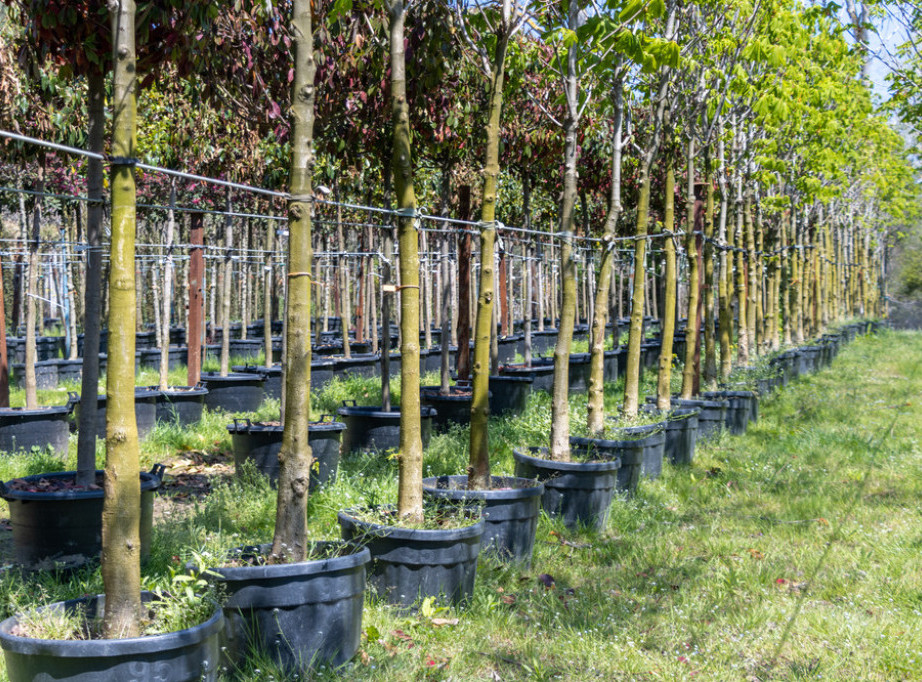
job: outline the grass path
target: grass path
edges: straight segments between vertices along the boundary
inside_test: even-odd
[[[355,661],[340,672],[320,671],[317,679],[400,680],[922,680],[922,334],[887,332],[850,343],[830,368],[778,392],[761,404],[761,421],[741,437],[726,436],[699,448],[693,467],[665,470],[661,480],[645,483],[634,500],[616,502],[605,532],[574,534],[542,518],[532,570],[522,572],[481,561],[473,603],[464,611],[440,610],[413,617],[399,616],[369,596],[364,614],[365,640]],[[223,484],[173,523],[161,524],[147,573],[154,582],[196,550],[264,540],[271,534],[275,498],[262,482]],[[336,535],[335,511],[351,504],[394,500],[396,463],[381,457],[357,457],[344,462],[338,484],[311,499],[311,525],[318,535]],[[525,416],[490,426],[496,473],[512,472],[511,447],[547,437],[548,401],[535,396]],[[98,571],[63,581],[47,578],[26,584],[11,574],[0,579],[0,596],[8,612],[31,602],[98,590]],[[466,433],[460,431],[435,438],[426,459],[429,474],[460,473],[466,464]],[[243,679],[279,679],[265,663],[255,662]],[[212,424],[213,433],[187,436],[227,448]],[[585,400],[573,399],[574,415],[585,414]]]

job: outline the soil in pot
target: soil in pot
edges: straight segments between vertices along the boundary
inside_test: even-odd
[[[394,509],[378,509],[369,514],[364,510],[347,510],[338,513],[343,538],[368,549],[372,558],[369,582],[388,603],[407,608],[412,608],[428,597],[447,604],[462,605],[471,598],[475,581],[477,562],[485,523],[481,520],[456,527],[432,529],[409,528],[371,520],[397,515]]]
[[[61,457],[66,457],[68,450],[69,426],[68,421],[71,411],[71,404],[64,406],[41,407],[31,410],[23,408],[0,408],[0,453],[10,453],[20,451],[30,452],[34,447],[42,449],[50,447]]]
[[[268,477],[273,485],[277,484],[279,471],[278,454],[282,444],[283,428],[281,422],[252,422],[248,420],[234,419],[234,423],[227,428],[232,437],[235,465],[238,475],[246,461],[253,462],[259,472]],[[341,436],[346,424],[335,421],[322,419],[308,424],[308,438],[312,451],[313,460],[308,490],[312,491],[334,482],[338,471],[340,456]]]
[[[73,682],[126,682],[130,680],[162,680],[170,682],[210,682],[216,679],[218,671],[219,637],[225,621],[219,608],[207,621],[191,628],[163,634],[123,639],[83,639],[61,640],[35,639],[16,635],[20,628],[19,617],[8,618],[0,624],[0,644],[3,648],[7,674],[11,682],[33,682],[37,680],[51,680]],[[46,607],[50,619],[53,613],[79,614],[89,620],[100,619],[104,608],[104,595],[56,603]],[[146,603],[156,599],[156,595],[144,591],[142,598]]]
[[[481,553],[496,556],[502,561],[519,563],[525,566],[530,565],[544,487],[542,483],[529,479],[499,476],[491,477],[491,490],[467,490],[467,475],[430,477],[423,480],[424,496],[432,500],[446,502],[454,506],[480,506],[485,526],[482,541]]]
[[[0,485],[0,495],[9,505],[16,560],[18,564],[31,568],[59,565],[76,566],[97,559],[101,550],[103,494],[103,470],[98,470],[96,487],[79,488],[74,485],[75,471],[36,475],[12,480]],[[161,485],[164,467],[157,464],[150,472],[141,474],[141,520],[140,529],[142,558],[148,557],[153,521],[153,494]]]
[[[592,459],[585,461],[557,462],[547,458],[548,449],[531,447],[526,450],[514,449],[515,471],[517,477],[535,479],[544,483],[544,492],[542,496],[542,507],[551,516],[559,517],[568,528],[575,528],[580,525],[595,528],[603,527],[607,519],[608,510],[618,485],[618,472],[622,462],[618,457],[611,459]]]
[[[319,665],[336,667],[350,661],[361,643],[362,617],[367,566],[371,558],[368,550],[340,542],[319,542],[311,545],[307,562],[271,564],[266,561],[272,545],[242,548],[234,553],[234,565],[211,569],[211,579],[223,586],[226,596],[223,608],[226,625],[223,638],[224,656],[231,669],[239,669],[255,650],[267,656],[287,672],[306,672]]]
[[[337,410],[338,419],[346,425],[342,440],[342,453],[346,455],[355,452],[369,452],[393,450],[399,447],[400,423],[400,410],[395,407],[386,412],[377,406],[357,406],[353,400],[351,405],[344,401],[343,407]],[[428,447],[431,436],[436,410],[430,407],[421,406],[421,431],[423,448]]]

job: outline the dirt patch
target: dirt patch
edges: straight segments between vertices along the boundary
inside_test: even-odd
[[[155,521],[183,514],[195,503],[207,496],[219,481],[228,481],[235,473],[233,458],[226,453],[185,452],[173,459],[165,461],[166,471],[159,493],[155,498],[154,513]]]

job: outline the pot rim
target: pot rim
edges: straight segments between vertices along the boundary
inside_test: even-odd
[[[191,628],[157,635],[120,639],[62,640],[38,639],[13,635],[10,631],[18,622],[17,614],[0,622],[0,645],[4,650],[26,655],[40,655],[64,658],[112,658],[138,654],[149,654],[159,647],[164,650],[184,648],[199,643],[216,634],[223,628],[223,613],[221,607],[215,604],[215,611],[209,619]],[[104,599],[104,594],[51,603],[41,609],[65,608]],[[142,599],[155,597],[151,592],[142,591]]]
[[[583,462],[561,462],[541,457],[536,457],[523,452],[521,448],[513,448],[514,459],[536,466],[567,473],[614,472],[621,467],[621,459],[617,457],[610,459]],[[549,448],[529,446],[528,451],[548,453]]]
[[[385,537],[398,540],[443,542],[450,541],[458,541],[481,537],[485,528],[485,520],[481,517],[473,524],[459,528],[439,529],[413,529],[400,526],[370,522],[354,516],[355,512],[359,511],[361,507],[351,507],[338,512],[337,516],[341,527],[352,526],[358,532],[364,532],[375,537]]]
[[[438,487],[438,483],[444,479],[468,479],[467,474],[461,475],[447,475],[423,478],[424,493],[429,493],[436,497],[443,497],[460,500],[495,501],[526,499],[534,497],[540,497],[544,491],[544,483],[534,479],[512,476],[491,476],[491,481],[521,484],[510,489],[500,490],[493,489],[487,490],[480,489],[474,490],[455,488]]]
[[[207,571],[219,574],[214,578],[223,582],[238,582],[265,579],[274,579],[310,576],[329,572],[347,570],[368,564],[372,558],[368,549],[343,540],[311,541],[310,546],[317,546],[323,544],[344,546],[355,550],[348,554],[320,559],[310,559],[305,561],[279,564],[268,564],[237,566],[222,566],[210,568]],[[243,552],[248,551],[265,555],[271,551],[271,543],[234,548],[233,552]]]
[[[337,415],[347,417],[367,417],[400,421],[400,411],[399,407],[392,407],[390,411],[384,411],[381,406],[369,406],[345,405],[337,409]],[[437,409],[430,407],[421,404],[420,411],[422,418],[430,418],[437,415]]]
[[[39,492],[22,491],[8,488],[7,484],[15,480],[36,480],[41,479],[74,477],[77,471],[69,471],[40,474],[12,479],[6,482],[0,482],[0,498],[7,500],[34,501],[52,501],[94,499],[104,497],[104,490],[101,488],[97,490],[67,490],[63,491]],[[141,492],[158,490],[162,484],[165,467],[161,464],[157,464],[148,472],[140,472]],[[96,469],[96,475],[105,474],[104,470]]]

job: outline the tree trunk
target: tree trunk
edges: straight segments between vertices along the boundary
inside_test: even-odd
[[[189,302],[187,320],[187,385],[194,386],[201,380],[202,346],[204,328],[204,277],[205,273],[204,256],[204,214],[194,212],[190,217],[190,256],[188,282],[188,296]]]
[[[600,434],[604,428],[604,352],[605,326],[607,318],[609,294],[615,258],[615,238],[617,234],[617,227],[622,208],[621,201],[621,172],[623,141],[623,113],[624,107],[623,82],[618,78],[612,91],[613,112],[612,131],[612,165],[611,174],[612,182],[609,207],[603,233],[604,248],[600,266],[594,303],[591,333],[590,377],[588,391],[587,424],[589,433],[594,436]]]
[[[269,221],[266,234],[266,250],[263,275],[263,315],[265,366],[270,368],[273,364],[273,350],[272,311],[272,296],[274,276],[273,260],[274,256],[276,223],[273,221]]]
[[[39,178],[35,188],[37,193],[34,199],[32,218],[32,231],[28,242],[27,283],[25,300],[26,314],[25,326],[26,330],[24,369],[24,383],[26,408],[32,410],[38,408],[37,385],[35,370],[36,354],[36,298],[38,294],[38,282],[40,231],[42,219],[42,198],[40,194],[44,192],[45,176],[45,162],[43,157],[39,169]]]
[[[576,267],[573,250],[574,210],[577,193],[578,134],[579,118],[578,87],[579,83],[577,66],[578,49],[575,43],[567,48],[567,71],[564,83],[566,91],[567,113],[564,123],[564,170],[563,191],[559,227],[561,233],[559,262],[562,290],[557,339],[554,355],[554,372],[552,396],[552,418],[549,456],[554,461],[570,461],[569,384],[569,359],[575,322],[576,304]],[[575,0],[570,0],[568,22],[570,30],[576,31],[579,21],[579,3]]]
[[[168,213],[165,240],[166,254],[164,266],[163,279],[162,303],[163,307],[161,323],[161,334],[162,344],[161,348],[159,386],[162,391],[168,387],[171,308],[172,299],[173,269],[172,246],[174,237],[175,221],[173,208],[176,201],[175,181],[171,181],[170,190],[170,209]]]
[[[135,271],[136,193],[133,160],[135,155],[136,115],[135,88],[135,0],[120,0],[116,11],[111,11],[115,60],[114,76],[111,178],[111,243],[110,250],[108,346],[106,432],[106,461],[102,518],[102,574],[106,597],[103,630],[105,638],[138,637],[141,611],[140,592],[140,481],[138,436],[134,410],[136,322]]]
[[[221,298],[221,317],[222,335],[220,365],[220,376],[224,377],[229,374],[229,363],[230,355],[229,346],[231,334],[230,328],[233,263],[232,257],[233,251],[233,219],[228,214],[225,218],[225,249],[222,267]],[[226,210],[229,214],[232,210],[231,193],[229,187],[226,194]]]
[[[419,361],[419,316],[420,280],[419,245],[415,222],[416,211],[409,117],[409,106],[407,102],[404,28],[406,9],[403,0],[394,0],[390,5],[390,73],[393,140],[391,164],[398,209],[399,268],[400,282],[401,374],[401,410],[398,493],[398,515],[403,520],[413,523],[422,521],[422,452],[420,408]]]
[[[458,260],[458,313],[456,326],[458,343],[457,348],[456,370],[459,379],[471,379],[471,353],[470,348],[471,326],[471,285],[472,237],[468,232],[460,236]],[[459,189],[459,218],[463,220],[470,220],[471,213],[470,194],[470,185],[462,185]],[[448,341],[443,337],[440,343],[444,344]]]
[[[698,237],[695,233],[696,219],[694,181],[695,174],[694,169],[695,147],[693,134],[689,139],[686,159],[688,180],[686,200],[686,247],[688,266],[688,300],[686,334],[686,348],[684,362],[681,395],[683,399],[690,399],[695,392],[696,369],[695,365],[696,349],[700,323],[698,319],[699,298],[700,294],[698,285],[699,273],[699,264],[697,250]],[[708,282],[705,277],[705,287]]]
[[[749,339],[747,321],[747,303],[745,258],[745,243],[744,220],[745,206],[742,193],[743,176],[738,171],[736,181],[735,213],[736,223],[735,244],[737,248],[736,255],[736,266],[735,289],[737,304],[737,332],[738,336],[737,355],[738,362],[742,365],[748,364],[749,358]]]
[[[630,320],[630,328],[623,403],[622,412],[625,417],[632,418],[637,415],[639,403],[640,357],[642,335],[644,296],[645,264],[647,241],[647,228],[651,183],[649,163],[644,162],[639,179],[640,188],[635,229],[634,260],[634,276]]]
[[[714,235],[714,178],[710,148],[706,148],[705,153],[705,169],[706,191],[704,257],[704,276],[703,291],[705,314],[704,324],[705,358],[703,370],[703,377],[705,385],[711,390],[716,389],[717,377],[717,342],[715,326],[716,314],[716,306],[714,286],[715,268],[715,251],[713,243]]]
[[[665,281],[664,304],[662,319],[662,336],[659,363],[657,401],[658,409],[665,411],[671,410],[671,383],[672,355],[676,310],[676,250],[672,235],[667,235],[664,239],[665,270],[664,275]],[[675,174],[671,157],[667,155],[667,168],[665,188],[665,204],[663,230],[668,233],[673,231],[675,220],[674,198],[675,186]]]
[[[278,456],[279,468],[276,520],[272,551],[274,561],[302,561],[306,558],[307,540],[307,501],[312,454],[308,436],[310,416],[311,346],[310,342],[312,239],[311,206],[314,157],[312,148],[315,92],[315,64],[310,0],[294,0],[292,15],[292,32],[295,42],[295,73],[292,85],[292,115],[293,119],[290,194],[288,202],[289,242],[286,304],[285,383],[285,408],[283,412],[283,437]]]

